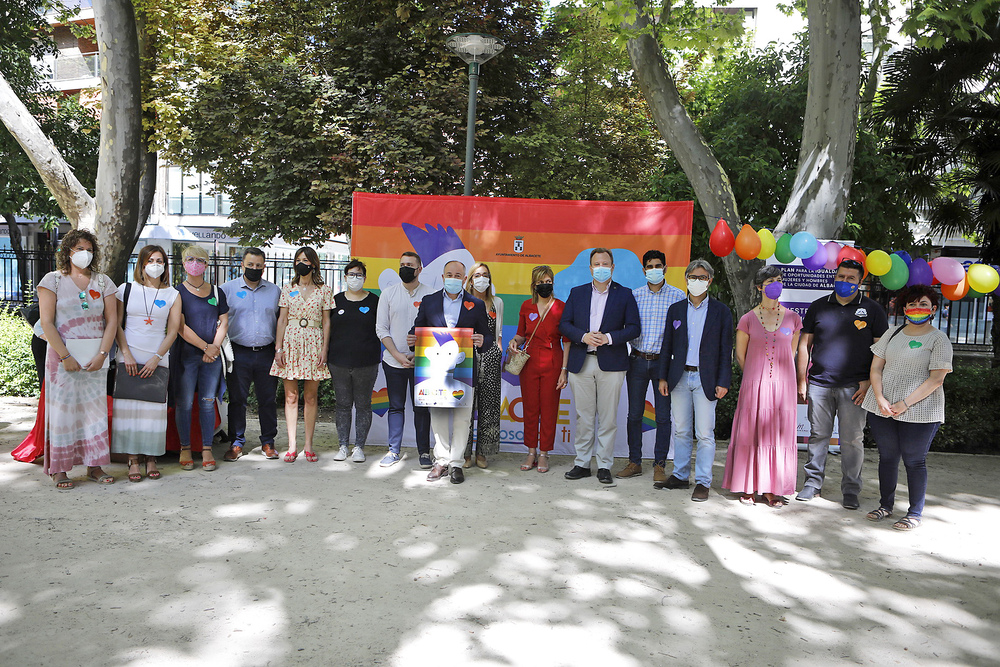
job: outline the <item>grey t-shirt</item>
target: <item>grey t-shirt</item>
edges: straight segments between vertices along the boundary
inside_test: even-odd
[[[919,386],[928,379],[932,370],[952,370],[953,349],[950,339],[941,330],[934,329],[920,336],[910,336],[901,331],[893,335],[900,327],[894,327],[870,347],[873,354],[886,360],[882,376],[883,394],[890,403],[896,403],[904,399]],[[912,423],[944,423],[945,419],[943,387],[939,387],[923,400],[911,405],[897,420]],[[872,389],[870,387],[861,406],[869,412],[882,416]]]

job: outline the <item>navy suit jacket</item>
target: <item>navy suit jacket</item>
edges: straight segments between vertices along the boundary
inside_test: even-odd
[[[716,387],[730,388],[732,372],[733,318],[729,307],[713,298],[708,297],[708,311],[699,350],[699,372],[704,393],[709,400],[716,400]],[[665,378],[671,391],[676,387],[684,372],[688,349],[687,312],[689,300],[686,298],[669,306],[665,327],[664,336],[659,359],[659,378]]]
[[[494,343],[495,337],[489,319],[484,302],[463,290],[462,297],[462,304],[456,328],[472,328],[474,332],[484,336],[484,340],[481,350],[486,350]],[[417,315],[409,333],[414,334],[416,327],[448,327],[444,314],[444,302],[445,294],[443,289],[422,298]]]
[[[632,291],[613,281],[609,285],[609,291],[603,317],[599,331],[610,335],[612,344],[597,347],[597,360],[602,371],[628,371],[629,364],[627,343],[640,335],[640,315]],[[575,373],[580,372],[586,358],[587,345],[582,342],[583,336],[590,331],[590,309],[593,286],[592,282],[572,288],[566,303],[559,325],[559,331],[571,341],[567,371]]]

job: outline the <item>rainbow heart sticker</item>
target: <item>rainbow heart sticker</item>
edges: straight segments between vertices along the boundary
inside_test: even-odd
[[[463,390],[456,390],[452,392],[453,397],[457,400],[461,400],[463,397],[465,393]]]
[[[381,417],[385,416],[390,407],[387,387],[380,390],[372,392],[372,412]]]

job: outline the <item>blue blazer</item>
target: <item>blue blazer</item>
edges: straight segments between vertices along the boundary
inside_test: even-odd
[[[708,297],[708,311],[699,350],[699,372],[704,393],[709,400],[716,400],[715,391],[717,387],[730,388],[732,372],[733,318],[729,307],[713,298]],[[671,391],[676,387],[684,372],[688,349],[687,312],[689,302],[687,298],[669,306],[665,327],[664,336],[659,359],[659,378],[665,378]]]
[[[484,336],[484,342],[480,350],[486,350],[494,343],[495,337],[489,319],[484,302],[463,290],[462,297],[462,304],[456,328],[472,328],[474,332]],[[414,334],[416,327],[449,327],[444,316],[443,308],[445,295],[443,289],[422,298],[417,315],[409,333]],[[470,308],[467,304],[472,304]]]
[[[628,371],[629,364],[627,343],[640,335],[640,315],[632,291],[613,281],[609,284],[609,292],[599,332],[611,335],[612,344],[599,346],[596,354],[599,366],[604,371]],[[592,282],[572,288],[566,303],[559,325],[559,331],[571,341],[568,363],[568,372],[579,373],[586,359],[587,345],[582,342],[583,336],[590,331],[590,309],[592,290]]]

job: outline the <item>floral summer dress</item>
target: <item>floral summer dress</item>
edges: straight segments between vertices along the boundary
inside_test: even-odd
[[[315,287],[310,294],[308,300],[304,299],[297,285],[287,284],[282,288],[278,306],[288,308],[288,322],[282,345],[285,357],[285,367],[278,367],[277,362],[271,366],[270,374],[283,379],[292,380],[319,380],[331,378],[327,365],[319,365],[323,352],[323,335],[322,322],[324,310],[331,310],[334,306],[334,296],[330,287],[325,284]]]

